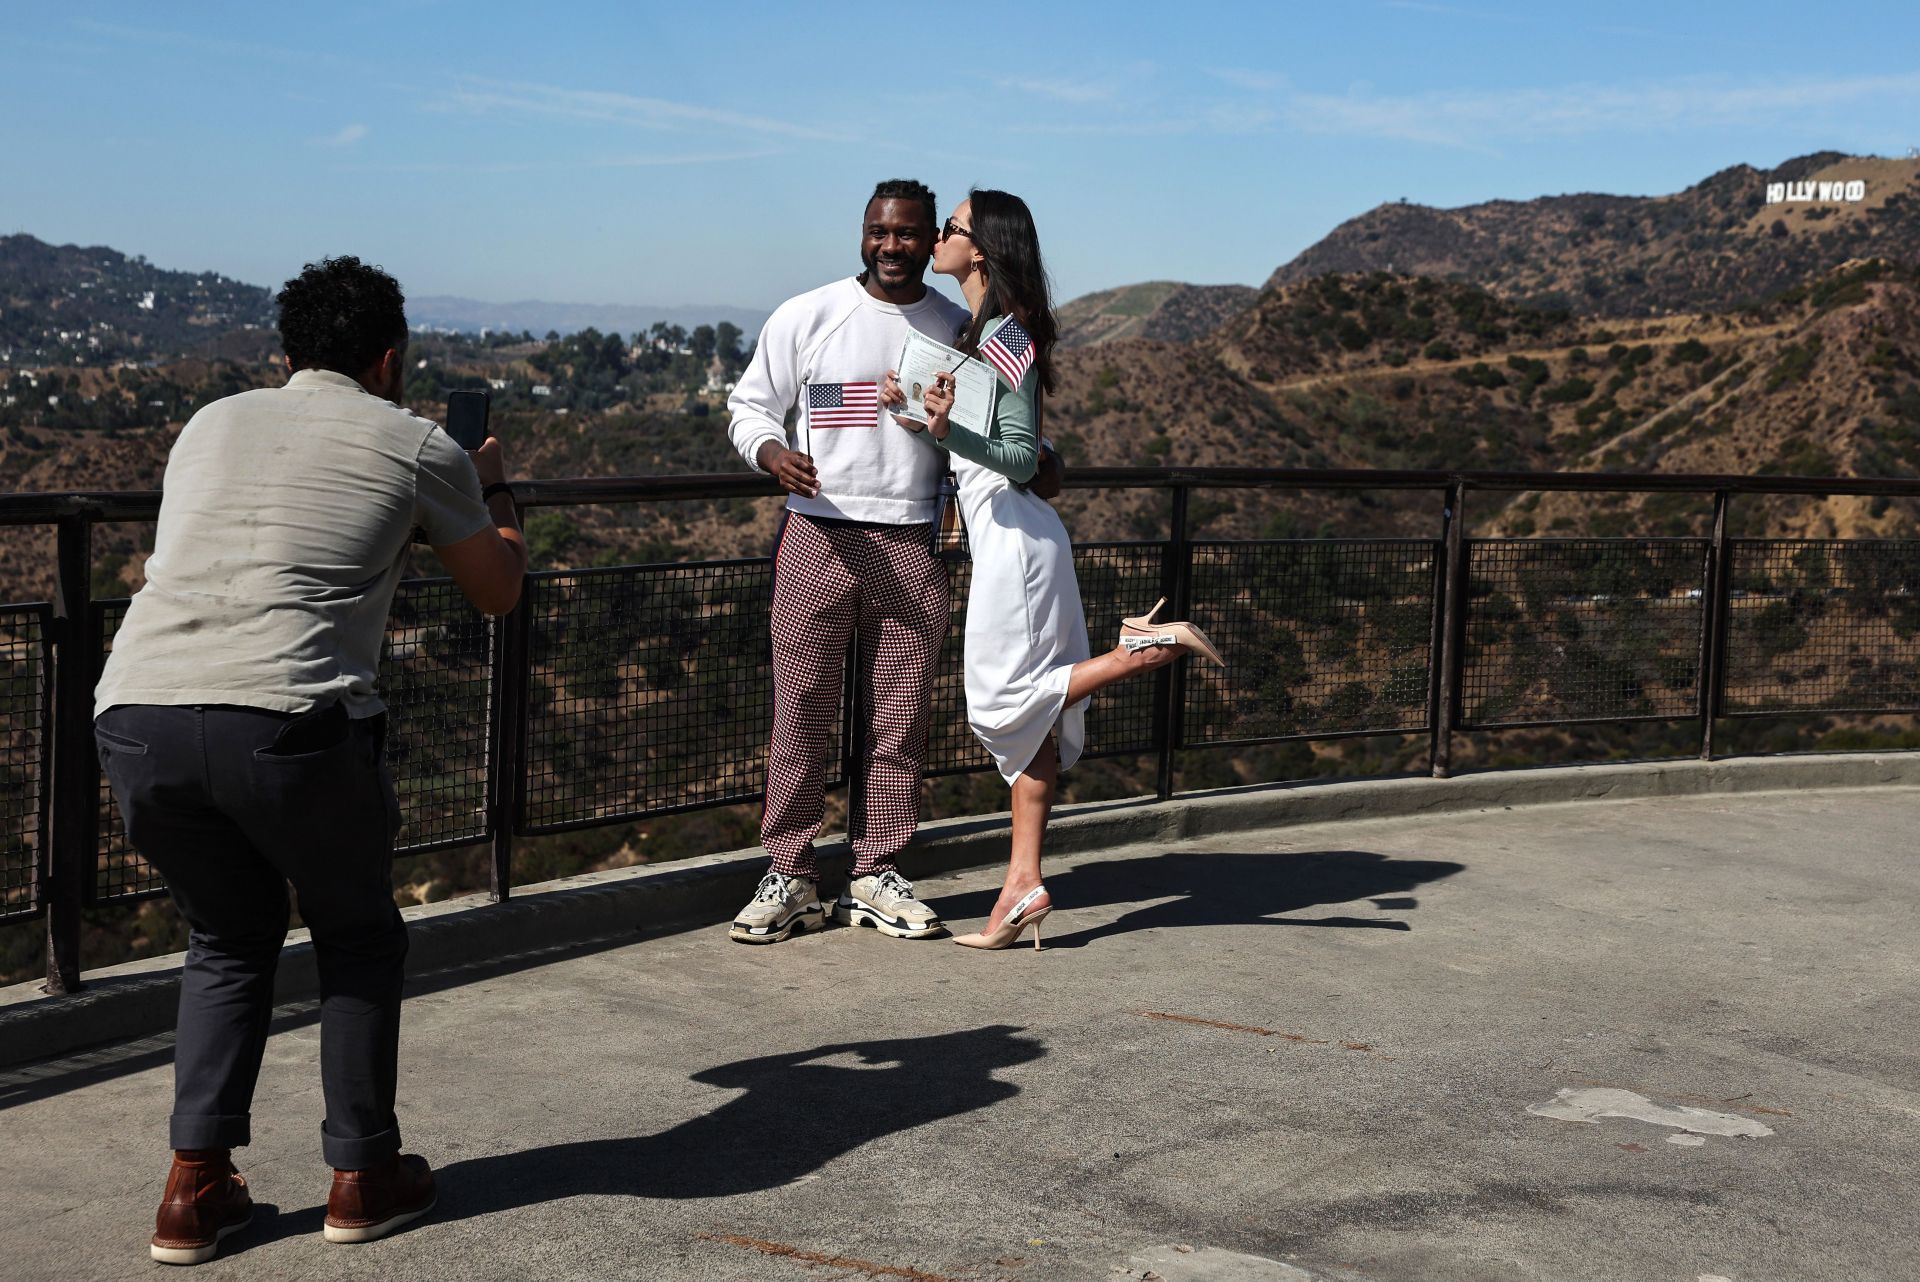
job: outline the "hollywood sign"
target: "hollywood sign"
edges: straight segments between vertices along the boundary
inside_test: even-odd
[[[1829,201],[1858,202],[1866,198],[1866,183],[1862,180],[1841,181],[1805,181],[1768,183],[1766,190],[1766,203]]]

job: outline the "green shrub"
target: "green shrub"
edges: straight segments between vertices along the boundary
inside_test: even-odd
[[[1595,387],[1591,381],[1578,377],[1570,377],[1561,383],[1547,389],[1541,393],[1541,399],[1547,403],[1560,404],[1570,404],[1586,400],[1593,394]]]
[[[1805,346],[1790,344],[1784,349],[1770,371],[1765,384],[1765,390],[1771,392],[1788,385],[1804,381],[1812,370],[1822,344],[1818,335],[1809,338]]]
[[[1454,379],[1468,386],[1484,388],[1496,388],[1506,386],[1507,380],[1505,376],[1484,362],[1475,362],[1472,366],[1456,369],[1451,373]]]

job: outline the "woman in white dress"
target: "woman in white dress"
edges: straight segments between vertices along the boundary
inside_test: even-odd
[[[951,453],[973,562],[965,638],[964,674],[969,723],[1011,787],[1012,837],[1008,875],[984,931],[954,937],[962,946],[1007,948],[1031,925],[1039,946],[1039,924],[1053,908],[1039,873],[1042,840],[1060,771],[1074,764],[1083,749],[1086,699],[1109,684],[1161,667],[1190,652],[1222,662],[1204,635],[1187,623],[1153,624],[1154,612],[1124,622],[1120,643],[1096,658],[1091,653],[1067,532],[1053,507],[1024,488],[1036,473],[1045,395],[1053,390],[1052,351],[1056,330],[1033,220],[1023,200],[1002,191],[974,190],[943,225],[932,258],[934,271],[954,277],[973,315],[955,344],[970,357],[991,365],[1000,381],[991,426],[984,436],[948,421],[955,395],[949,370],[924,394],[928,430]],[[897,406],[906,399],[890,375],[882,398]],[[922,430],[919,424],[896,418],[908,430]]]

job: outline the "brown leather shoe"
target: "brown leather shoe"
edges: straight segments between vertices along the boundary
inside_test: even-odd
[[[324,1240],[337,1243],[361,1243],[376,1240],[424,1215],[436,1202],[436,1187],[428,1162],[418,1155],[402,1154],[375,1168],[361,1171],[335,1170],[324,1225]]]
[[[219,1241],[250,1224],[253,1206],[244,1180],[233,1167],[228,1148],[175,1152],[149,1251],[154,1261],[180,1266],[203,1263],[215,1255]]]

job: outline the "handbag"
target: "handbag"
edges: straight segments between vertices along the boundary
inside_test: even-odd
[[[958,486],[955,474],[950,470],[942,479],[938,488],[936,512],[931,528],[932,552],[936,558],[949,563],[961,563],[970,561],[971,557],[966,527],[958,500]]]

